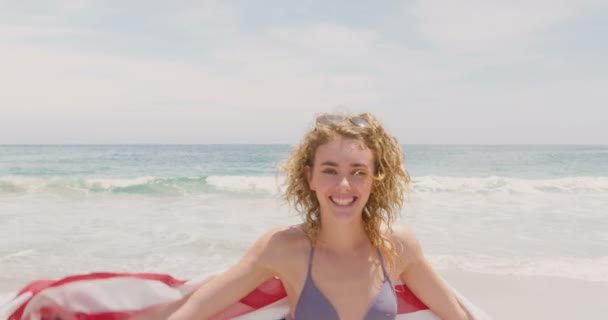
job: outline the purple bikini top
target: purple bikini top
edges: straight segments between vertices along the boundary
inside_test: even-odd
[[[330,302],[314,283],[311,277],[311,272],[312,260],[314,253],[314,246],[310,253],[307,275],[304,286],[301,293],[296,306],[293,320],[316,320],[320,319],[329,320],[340,320],[336,310]],[[395,320],[397,312],[397,298],[392,284],[385,268],[383,258],[380,251],[378,250],[383,269],[384,279],[382,287],[365,315],[364,320],[383,320],[388,319]]]

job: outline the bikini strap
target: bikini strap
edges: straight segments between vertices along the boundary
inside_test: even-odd
[[[313,245],[311,245],[311,250],[309,255],[308,268],[308,275],[306,276],[310,277],[310,274],[312,265],[312,261],[314,254],[314,249],[315,249]]]
[[[377,251],[378,250],[379,257],[381,262],[381,267],[382,265],[383,272],[386,278],[389,278],[389,282],[390,281],[390,277],[388,277],[388,274],[385,267],[384,257],[381,250],[378,247]]]

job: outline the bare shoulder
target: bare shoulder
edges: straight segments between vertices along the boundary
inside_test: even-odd
[[[260,263],[265,264],[269,266],[273,266],[272,269],[281,268],[285,263],[297,258],[309,250],[310,245],[307,237],[303,230],[302,225],[291,225],[271,229],[259,238],[250,250],[257,251]]]
[[[391,231],[386,233],[387,236],[393,245],[400,259],[401,269],[406,269],[411,264],[424,258],[424,255],[420,243],[412,229],[405,226],[400,225],[398,226],[392,226]]]
[[[274,250],[293,249],[293,246],[307,241],[306,233],[305,235],[302,225],[291,225],[274,228],[270,230],[261,237],[258,241],[260,245],[264,245],[268,246]]]

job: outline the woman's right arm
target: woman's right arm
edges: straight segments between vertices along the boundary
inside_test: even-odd
[[[214,277],[199,288],[184,301],[179,301],[169,305],[156,315],[164,314],[167,320],[166,314],[170,314],[168,320],[179,320],[208,319],[220,312],[243,297],[265,281],[276,274],[272,265],[276,251],[273,247],[281,244],[273,241],[278,231],[273,230],[258,239],[255,243],[237,263],[225,272]],[[154,319],[157,317],[153,316],[144,319]]]

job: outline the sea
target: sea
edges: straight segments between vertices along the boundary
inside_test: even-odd
[[[301,223],[301,217],[280,197],[284,175],[278,169],[291,150],[291,145],[2,145],[0,149],[0,295],[16,291],[30,281],[91,272],[150,272],[167,273],[183,280],[224,270],[234,263],[258,237],[273,227]],[[406,195],[407,202],[399,214],[398,224],[408,226],[416,233],[428,258],[436,269],[454,269],[484,273],[559,277],[592,281],[608,281],[608,146],[578,145],[404,145],[405,165],[412,178],[412,188]]]

